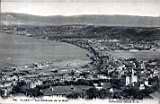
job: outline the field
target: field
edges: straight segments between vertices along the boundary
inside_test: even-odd
[[[156,51],[148,50],[138,51],[134,52],[119,50],[121,51],[115,51],[109,52],[113,57],[118,58],[135,58],[141,60],[157,59],[159,59],[160,57],[160,51],[157,49]]]

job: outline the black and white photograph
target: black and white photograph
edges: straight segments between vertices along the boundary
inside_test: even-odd
[[[28,104],[32,103],[39,104],[92,104],[127,104],[131,103],[138,104],[160,104],[160,22],[160,0],[1,0],[0,3],[0,104]]]

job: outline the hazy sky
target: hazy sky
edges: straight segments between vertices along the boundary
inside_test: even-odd
[[[160,16],[160,0],[33,0],[2,0],[1,5],[1,11],[4,12],[8,12],[25,13],[29,14],[46,16],[51,15],[67,15],[65,16],[72,15],[83,15],[87,14],[106,15],[115,15],[113,14],[122,15],[131,15],[150,16]]]

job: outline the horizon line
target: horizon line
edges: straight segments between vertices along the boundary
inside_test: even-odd
[[[73,17],[86,16],[128,16],[141,17],[152,17],[155,18],[153,17],[157,18],[160,17],[160,16],[156,16],[144,15],[137,15],[123,14],[80,14],[66,15],[59,14],[55,15],[40,15],[28,13],[12,12],[3,12],[1,11],[0,13],[3,14],[18,14],[29,15],[43,17],[50,17],[54,16],[67,17]]]

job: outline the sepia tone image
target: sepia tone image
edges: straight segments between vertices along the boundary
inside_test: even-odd
[[[3,100],[14,96],[18,97],[22,96],[36,98],[47,96],[61,96],[70,99],[133,99],[143,100],[144,99],[160,99],[160,11],[160,1],[152,0],[59,0],[1,0],[0,25],[0,95]]]

